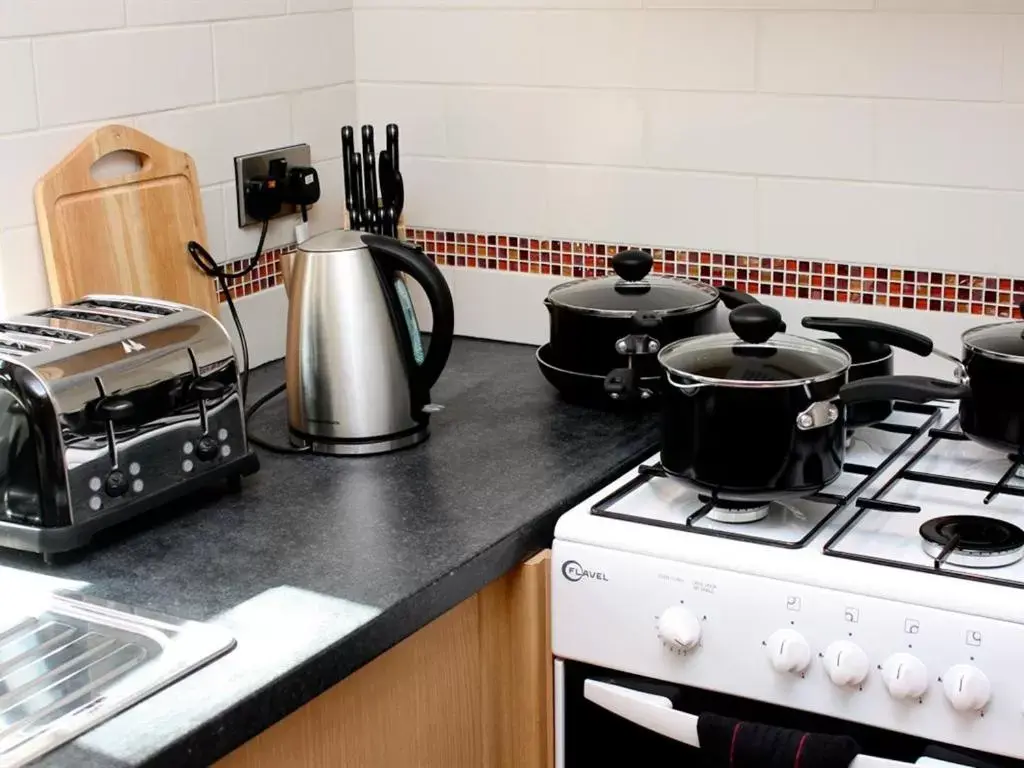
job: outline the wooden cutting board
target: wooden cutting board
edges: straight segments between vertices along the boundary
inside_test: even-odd
[[[206,230],[194,161],[185,153],[177,151],[130,127],[115,125],[99,128],[37,182],[35,202],[52,302],[70,301],[90,293],[116,293],[171,300],[198,307],[216,316],[219,308],[213,280],[197,268],[185,248],[190,239],[206,244]],[[142,168],[136,172],[116,178],[96,179],[92,170],[96,161],[115,152],[134,152]]]

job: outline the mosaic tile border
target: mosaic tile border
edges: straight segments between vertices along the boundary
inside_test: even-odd
[[[242,278],[228,283],[232,299],[237,299],[257,293],[283,283],[283,279],[281,271],[281,260],[283,255],[294,250],[294,244],[268,251],[263,254],[257,267],[251,272]],[[221,265],[229,272],[237,272],[243,270],[247,265],[250,258],[246,258]],[[223,302],[227,299],[219,283],[215,280],[217,291],[218,301]]]
[[[1007,318],[1014,316],[1018,303],[1024,299],[1024,279],[965,272],[945,272],[831,261],[743,255],[619,243],[556,239],[415,227],[405,227],[405,240],[422,248],[436,263],[443,265],[574,278],[602,276],[609,273],[609,260],[615,253],[628,248],[644,248],[655,256],[655,273],[690,277],[714,283],[727,282],[750,294]],[[295,248],[289,246],[269,252],[255,272],[231,286],[232,298],[244,297],[281,283],[280,256]],[[244,259],[225,265],[236,271],[246,264]]]

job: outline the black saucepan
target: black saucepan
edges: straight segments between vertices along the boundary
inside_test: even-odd
[[[746,305],[733,310],[728,318],[734,333],[713,334],[679,341],[666,346],[658,355],[669,382],[662,395],[661,461],[667,472],[688,482],[717,502],[753,503],[813,494],[831,483],[841,473],[846,447],[844,404],[838,400],[852,362],[849,353],[832,343],[780,333],[783,325],[778,311],[763,305]],[[879,398],[870,392],[864,397],[847,397],[848,405]]]
[[[833,333],[838,337],[824,339],[850,353],[852,362],[848,374],[848,382],[893,374],[893,347],[900,348],[922,357],[932,355],[934,342],[926,336],[897,326],[859,318],[814,316],[804,318],[801,323],[805,328]],[[891,416],[894,408],[894,400],[882,399],[855,403],[846,408],[846,429],[850,430],[883,422]]]
[[[617,254],[610,260],[615,274],[599,278],[586,278],[559,284],[551,290],[545,300],[550,315],[550,341],[547,356],[548,362],[564,371],[605,376],[614,369],[630,368],[641,378],[660,377],[656,354],[668,342],[714,331],[714,308],[723,300],[729,307],[752,299],[744,295],[734,298],[737,292],[685,278],[651,274],[653,256],[645,251],[629,250]]]
[[[978,326],[962,333],[962,359],[958,360],[936,349],[935,353],[956,363],[955,382],[919,376],[888,376],[856,382],[843,392],[843,399],[852,398],[861,401],[866,398],[901,400],[922,403],[934,400],[959,400],[959,420],[962,431],[969,438],[994,450],[1020,455],[1024,448],[1024,322],[1011,321]]]

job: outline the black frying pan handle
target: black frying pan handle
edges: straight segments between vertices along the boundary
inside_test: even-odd
[[[847,405],[865,402],[884,400],[894,400],[922,404],[937,400],[961,400],[970,395],[970,388],[965,385],[924,376],[906,376],[895,375],[865,378],[846,384],[839,392],[840,401]]]
[[[933,341],[926,336],[897,326],[865,319],[842,317],[813,317],[804,317],[802,324],[804,328],[834,333],[843,340],[881,343],[905,350],[919,356],[926,357],[932,354],[934,347]]]

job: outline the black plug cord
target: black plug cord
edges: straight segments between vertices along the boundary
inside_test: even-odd
[[[247,340],[242,324],[232,297],[228,283],[250,274],[256,267],[261,259],[270,220],[263,220],[260,238],[254,255],[243,269],[237,272],[226,272],[200,243],[191,240],[187,245],[188,253],[201,271],[217,280],[225,299],[239,338],[242,355],[242,366],[241,385],[243,406],[247,403],[250,368],[250,358]],[[312,444],[298,448],[273,444],[266,441],[249,432],[248,440],[254,444],[274,453],[287,454],[309,453],[312,449]],[[282,383],[260,398],[251,406],[246,409],[244,416],[246,427],[253,414],[270,400],[285,390],[286,384]]]

